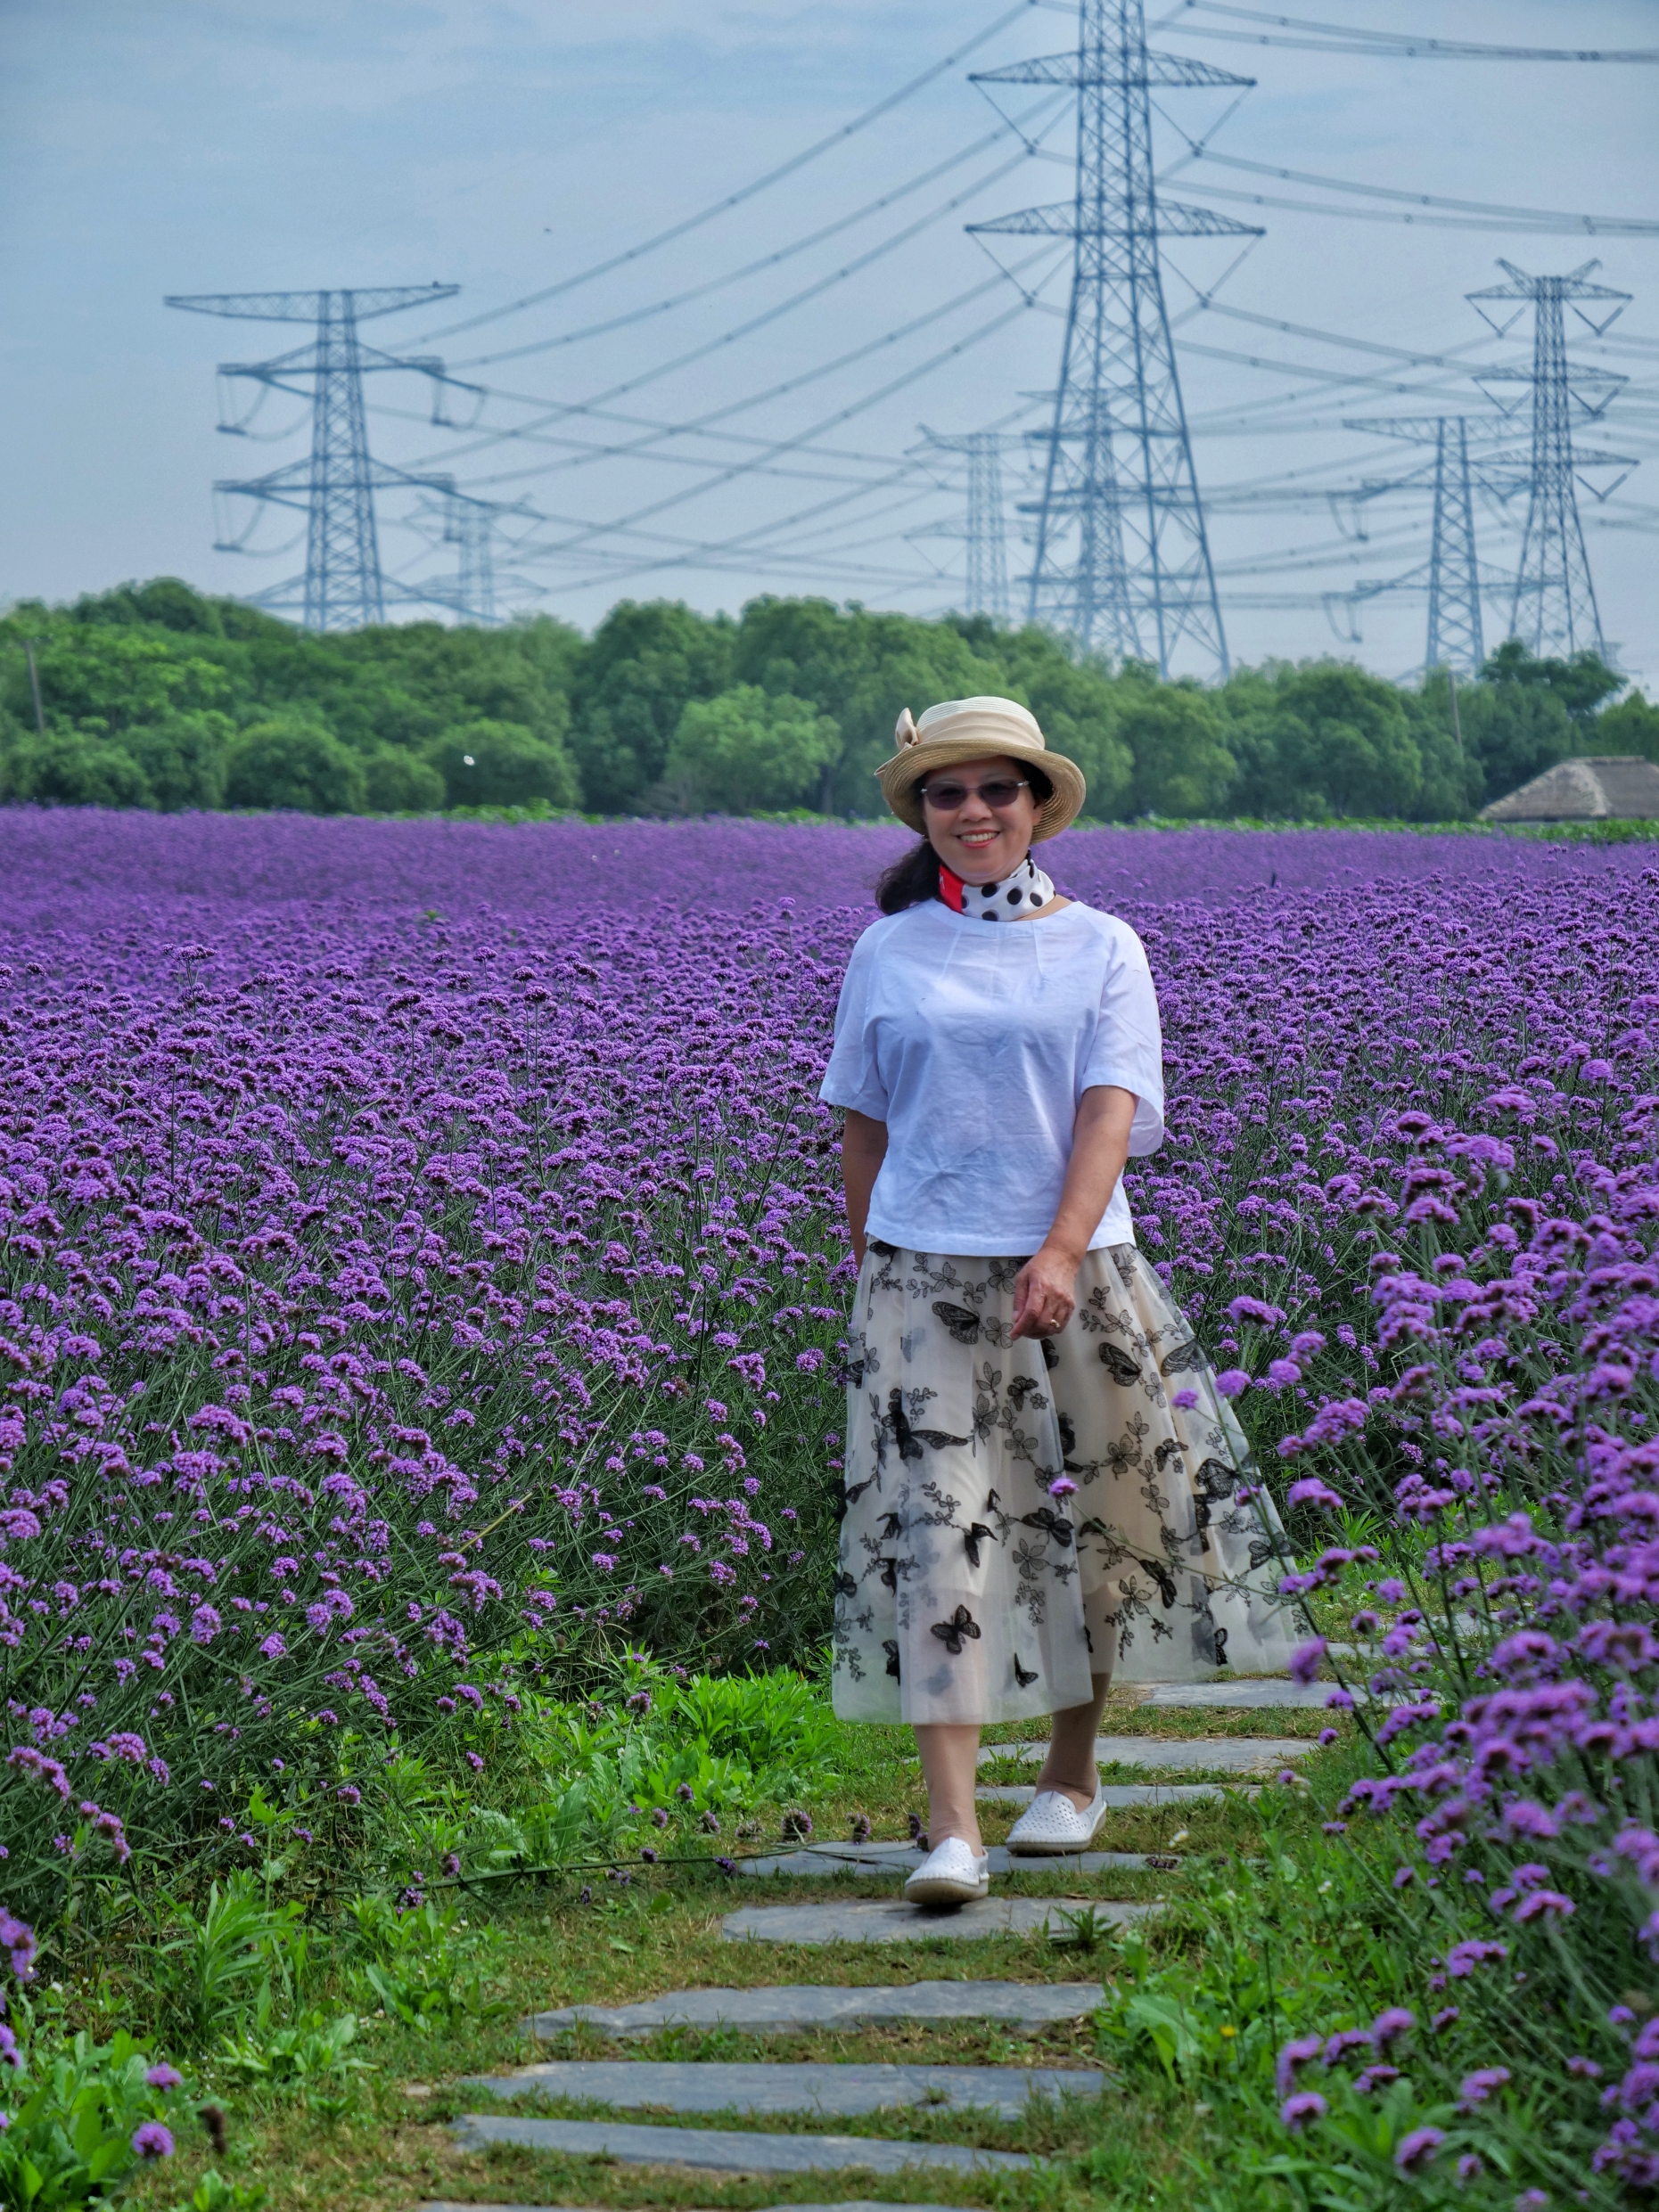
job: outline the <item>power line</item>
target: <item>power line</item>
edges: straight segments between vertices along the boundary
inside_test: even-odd
[[[999,270],[997,274],[875,339],[754,393],[710,410],[689,422],[638,439],[620,448],[617,457],[636,457],[668,436],[678,437],[694,433],[794,392],[905,339],[984,297],[1007,281],[1010,273]],[[499,431],[483,446],[512,439],[581,409],[577,405],[553,402],[536,423]],[[552,472],[568,464],[553,463],[530,470],[503,472],[477,480],[491,484]],[[861,411],[861,406],[827,419],[829,424]],[[1039,252],[1016,266],[1023,271],[1044,258]],[[1005,316],[983,328],[1000,327]],[[768,453],[786,449],[774,445],[768,447]],[[951,357],[953,349],[938,357],[941,360]],[[1019,313],[1028,303],[1023,294]]]
[[[1028,605],[1032,620],[1044,614],[1083,645],[1126,658],[1153,657],[1165,676],[1182,645],[1226,675],[1227,650],[1162,278],[1159,236],[1244,235],[1246,226],[1203,209],[1158,200],[1152,156],[1149,86],[1244,87],[1249,81],[1202,62],[1147,52],[1143,0],[1079,0],[1077,51],[1030,60],[974,77],[977,83],[1067,85],[1077,91],[1078,131],[1075,194],[1070,205],[1031,209],[970,227],[971,234],[1064,237],[1072,247],[1072,277],[1052,426],[1047,432]]]
[[[1511,235],[1538,234],[1544,227],[1523,215],[1515,219],[1335,205],[1324,206],[1273,194],[1233,189],[1205,180],[1206,195],[1244,206],[1354,221],[1400,225],[1411,227],[1496,233]],[[1640,235],[1659,235],[1659,224],[1634,218],[1626,223],[1607,222],[1602,227]],[[1587,226],[1602,223],[1600,217],[1570,217],[1562,234],[1591,234]]]
[[[966,43],[846,124],[735,192],[727,195],[634,246],[529,295],[428,334],[431,340],[461,333],[554,299],[645,257],[739,206],[857,135],[950,70],[1023,14],[1036,0],[1021,0]]]
[[[1255,45],[1294,47],[1301,50],[1347,52],[1398,58],[1640,64],[1659,61],[1659,50],[1565,49],[1488,44],[1418,37],[1409,34],[1334,25],[1265,12],[1215,0],[1184,0],[1161,25],[1195,36]],[[1195,9],[1212,14],[1275,26],[1277,30],[1310,33],[1341,44],[1310,45],[1307,39],[1230,30],[1207,25],[1184,25],[1179,18]]]
[[[308,516],[305,575],[258,594],[258,603],[283,609],[298,602],[306,629],[323,633],[384,621],[386,586],[380,559],[374,493],[388,487],[444,489],[453,479],[418,475],[374,460],[368,448],[361,380],[366,372],[394,370],[424,373],[437,388],[449,381],[440,362],[431,356],[396,357],[361,344],[358,323],[457,292],[457,286],[432,286],[168,297],[168,306],[226,318],[312,323],[316,332],[312,343],[266,363],[221,365],[219,374],[253,379],[268,388],[293,390],[293,378],[309,381],[314,433],[309,455],[251,480],[220,481],[215,491],[298,509]]]
[[[1027,155],[1038,151],[1024,133],[1047,106],[1051,119],[1060,111],[1055,103],[1039,103],[1027,117],[1004,126],[853,211],[741,266],[659,300],[554,336],[496,353],[470,357],[455,365],[466,368],[489,366],[554,350],[609,334],[686,306],[793,258],[892,206],[1012,135],[1021,136]],[[999,169],[979,180],[976,190],[1008,172]],[[940,209],[926,219],[937,219]]]
[[[797,437],[778,440],[769,450],[772,455],[791,450],[798,442],[817,436],[863,412],[978,343],[1026,311],[1023,295],[1018,302],[916,367],[908,370],[883,386],[838,410]],[[620,519],[624,525],[632,526],[745,474],[750,463],[741,463],[733,465],[707,483],[689,487],[653,502]],[[586,536],[603,536],[612,525],[591,525]],[[1028,268],[1045,257],[1039,252],[1016,266],[1017,271]],[[999,280],[992,279],[990,284],[977,287],[962,299],[978,297]],[[937,310],[908,327],[912,330],[940,317]],[[865,346],[844,358],[859,358],[873,348]],[[742,538],[727,544],[742,544]]]
[[[1602,217],[1513,207],[1458,199],[1328,176],[1207,151],[1180,132],[1191,147],[1194,158],[1209,164],[1312,187],[1409,203],[1415,207],[1454,211],[1538,226],[1597,234],[1659,235],[1659,219]]]
[[[1588,281],[1600,264],[1592,260],[1565,275],[1533,276],[1501,260],[1508,282],[1466,296],[1501,336],[1515,325],[1515,315],[1500,324],[1485,314],[1485,302],[1531,303],[1535,336],[1531,366],[1487,370],[1482,381],[1508,381],[1530,385],[1532,397],[1531,498],[1511,614],[1511,633],[1529,643],[1534,654],[1571,653],[1588,647],[1605,656],[1606,648],[1577,507],[1578,472],[1588,465],[1617,465],[1630,456],[1573,451],[1573,406],[1597,416],[1624,379],[1606,370],[1573,368],[1566,351],[1564,308],[1568,302],[1597,335],[1614,319],[1631,295]],[[1581,303],[1612,306],[1598,325]],[[1598,405],[1585,397],[1585,387],[1602,390]]]

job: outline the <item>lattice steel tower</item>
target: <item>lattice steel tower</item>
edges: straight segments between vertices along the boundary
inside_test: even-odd
[[[1608,371],[1572,365],[1566,349],[1564,307],[1568,301],[1597,336],[1607,328],[1632,295],[1588,282],[1600,263],[1592,259],[1565,275],[1532,276],[1500,258],[1510,283],[1466,295],[1484,315],[1484,301],[1531,302],[1535,315],[1532,365],[1482,370],[1478,381],[1530,383],[1532,389],[1532,457],[1529,511],[1512,605],[1510,630],[1537,655],[1569,655],[1588,648],[1605,657],[1606,651],[1577,504],[1576,483],[1580,469],[1629,461],[1629,456],[1573,449],[1573,411],[1585,420],[1597,419],[1627,379]],[[1597,323],[1580,302],[1612,302],[1612,311]],[[1506,322],[1485,316],[1502,335],[1518,320],[1518,312]]]
[[[294,508],[308,514],[307,556],[302,588],[295,579],[259,596],[260,604],[286,607],[298,599],[304,627],[311,631],[349,629],[384,620],[387,592],[381,568],[374,499],[377,487],[421,486],[439,488],[450,479],[413,475],[372,459],[368,447],[361,379],[366,372],[396,369],[426,374],[437,385],[448,381],[435,356],[397,358],[361,344],[357,325],[365,319],[455,296],[458,286],[434,284],[425,286],[168,298],[168,306],[226,317],[315,324],[313,342],[264,364],[224,364],[220,373],[309,397],[314,401],[310,456],[253,479],[219,482],[215,489]]]
[[[1433,446],[1431,552],[1425,569],[1395,580],[1393,587],[1427,584],[1428,613],[1425,669],[1445,664],[1461,675],[1476,676],[1484,660],[1481,594],[1482,582],[1476,551],[1473,493],[1475,476],[1470,459],[1471,419],[1462,414],[1346,419],[1346,428]],[[1493,426],[1478,418],[1473,427],[1476,441]],[[1402,488],[1396,484],[1378,486],[1379,491]],[[1421,481],[1415,477],[1401,480],[1408,485]]]
[[[985,614],[1005,623],[1009,618],[1005,517],[1000,464],[1003,437],[994,430],[961,434],[942,434],[923,428],[925,447],[965,457],[967,466],[965,523],[949,526],[940,534],[962,537],[965,543],[965,612]]]
[[[493,545],[497,507],[451,490],[445,497],[444,540],[458,547],[457,610],[466,620],[491,626],[497,619],[494,578]]]
[[[1074,85],[1078,99],[1077,185],[1072,204],[1033,209],[969,227],[973,233],[1071,237],[1074,242],[1072,280],[1054,419],[1047,431],[1030,590],[1029,613],[1113,656],[1154,660],[1165,676],[1182,646],[1220,676],[1228,670],[1223,627],[1162,283],[1159,236],[1260,235],[1258,228],[1157,196],[1154,179],[1149,88],[1248,86],[1252,81],[1200,61],[1146,51],[1143,0],[1080,0],[1078,50],[975,75],[979,85]]]

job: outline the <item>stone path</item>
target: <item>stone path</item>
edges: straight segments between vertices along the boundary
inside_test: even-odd
[[[624,2164],[688,2166],[721,2171],[776,2174],[850,2170],[897,2175],[916,2168],[937,2168],[962,2173],[1013,2172],[1031,2167],[1030,2156],[962,2146],[821,2134],[774,2135],[758,2132],[683,2128],[618,2121],[566,2121],[469,2114],[455,2121],[452,2132],[462,2149],[483,2149],[493,2143],[582,2156],[608,2156]]]
[[[1228,1683],[1215,1682],[1190,1684],[1162,1684],[1150,1686],[1141,1702],[1143,1708],[1302,1709],[1324,1708],[1332,1685],[1321,1682],[1302,1685],[1280,1678],[1258,1678]]]
[[[683,2167],[724,2175],[1011,2174],[1033,2165],[1024,2154],[882,2137],[768,2132],[767,2117],[803,2116],[809,2123],[889,2112],[900,2129],[915,2107],[975,2111],[1016,2124],[1035,2095],[1069,2093],[1099,2098],[1105,2078],[1094,2069],[618,2060],[546,2061],[468,2084],[502,2101],[536,2093],[611,2106],[620,2116],[595,2121],[552,2120],[502,2110],[463,2115],[452,2130],[464,2150],[497,2143],[640,2166]],[[1036,2031],[1083,2020],[1105,2000],[1099,1982],[1054,1984],[942,1979],[901,1987],[819,1984],[677,1992],[621,2007],[574,2005],[538,2013],[525,2027],[544,2042],[582,2025],[620,2041],[678,2028],[772,2036],[898,2023],[990,2021]],[[1155,1903],[1011,1897],[995,1889],[987,1900],[955,1910],[911,1906],[900,1897],[846,1897],[736,1907],[721,1922],[725,1940],[812,1946],[899,1943],[940,1937],[963,1940],[1006,1932],[1041,1940],[1088,1905],[1102,1921],[1121,1928],[1160,1909]],[[1299,1739],[1118,1737],[1098,1739],[1097,1759],[1142,1769],[1158,1780],[1106,1786],[1106,1804],[1117,1809],[1173,1806],[1251,1787],[1316,1748]],[[810,1843],[745,1862],[744,1877],[900,1878],[919,1862],[913,1843]],[[1263,1710],[1323,1707],[1327,1686],[1257,1679],[1148,1688],[1145,1708]],[[1179,1858],[1106,1852],[1026,1859],[993,1847],[990,1869],[1095,1876],[1179,1868]],[[758,2125],[702,2128],[624,2117],[628,2113],[745,2116]],[[981,1762],[1041,1760],[1044,1744],[987,1746]],[[834,2200],[772,2212],[886,2212],[868,2200]],[[975,1794],[990,1801],[1029,1802],[1033,1784],[983,1786]],[[496,2207],[491,2212],[560,2212],[560,2208]],[[433,2203],[421,2212],[471,2212],[469,2208]],[[1213,1782],[1172,1779],[1209,1773]],[[909,2212],[952,2212],[935,2204]]]
[[[1024,2027],[1061,2024],[1085,2018],[1105,2001],[1101,1983],[1026,1984],[998,1981],[932,1980],[901,1986],[848,1987],[809,1984],[743,1989],[708,1988],[673,1993],[620,2007],[578,2005],[538,2013],[526,2023],[528,2033],[544,2041],[582,2024],[618,2039],[648,2036],[669,2028],[727,2028],[736,2032],[772,2035],[831,2028],[852,2028],[898,2022],[993,2021]]]
[[[461,2085],[505,2099],[532,2093],[603,2102],[620,2109],[648,2107],[688,2113],[734,2111],[761,2115],[801,2112],[844,2117],[919,2104],[973,2109],[1008,2119],[1021,2118],[1032,2094],[1100,2094],[1105,2078],[1099,2071],[940,2065],[608,2061],[546,2062],[515,2070],[506,2077],[469,2078]]]
[[[833,2205],[819,2203],[768,2207],[764,2212],[895,2212],[891,2202],[866,2200],[842,2200]],[[445,2200],[428,2200],[417,2208],[415,2212],[480,2212],[478,2205],[455,2203]],[[582,2208],[490,2205],[488,2212],[582,2212]],[[934,2204],[905,2203],[904,2212],[965,2212],[965,2208]]]
[[[1145,1809],[1187,1800],[1214,1798],[1240,1784],[1221,1782],[1102,1785],[1104,1803],[1113,1810]],[[1036,1795],[1034,1784],[980,1785],[973,1793],[977,1801],[1029,1805]]]
[[[923,1855],[912,1842],[895,1842],[810,1846],[783,1855],[742,1862],[744,1877],[796,1876],[822,1878],[844,1872],[863,1877],[906,1875],[920,1864]],[[1170,1871],[1179,1864],[1174,1857],[1132,1853],[1098,1852],[1048,1856],[1014,1856],[1003,1846],[989,1847],[990,1871],[993,1876],[1018,1871],[1088,1874],[1107,1872]]]
[[[1170,1740],[1133,1736],[1112,1736],[1096,1739],[1094,1756],[1100,1765],[1118,1764],[1174,1771],[1209,1770],[1253,1774],[1307,1758],[1318,1747],[1306,1740],[1280,1738],[1195,1738]],[[1047,1742],[987,1745],[978,1754],[981,1766],[1002,1760],[1037,1762],[1047,1757]]]
[[[922,1907],[901,1900],[860,1900],[742,1908],[724,1917],[721,1929],[725,1940],[820,1945],[836,1942],[891,1943],[936,1938],[962,1940],[1007,1932],[1047,1931],[1063,1926],[1062,1914],[1081,1911],[1091,1900],[998,1897],[995,1893],[981,1901],[955,1908]],[[1118,1926],[1157,1909],[1147,1904],[1096,1902],[1096,1915]]]

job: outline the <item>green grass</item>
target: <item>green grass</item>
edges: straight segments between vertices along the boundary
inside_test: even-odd
[[[209,2166],[264,2195],[264,2212],[405,2212],[420,2200],[743,2212],[760,2206],[863,2195],[894,2202],[948,2200],[992,2212],[1082,2212],[1082,2208],[1188,2205],[1193,2171],[1225,2166],[1228,2146],[1192,2094],[1154,2080],[1127,2085],[1104,2059],[1094,2017],[1028,2031],[965,2019],[766,2036],[681,2028],[615,2044],[588,2026],[541,2043],[524,2032],[527,2014],[573,2003],[615,2005],[678,1988],[828,1982],[850,1987],[958,1979],[1111,1983],[1119,1955],[1108,1944],[1086,1952],[1033,1935],[875,1946],[800,1946],[723,1941],[721,1917],[738,1905],[895,1896],[894,1880],[847,1872],[821,1879],[724,1877],[712,1868],[641,1869],[626,1885],[571,1879],[503,1883],[467,1894],[465,1918],[500,1935],[494,2017],[425,2037],[371,2014],[363,2018],[357,2109],[327,2121],[284,2096],[238,2087],[209,2059],[193,2087],[226,2112],[231,2137],[224,2157],[191,2125],[170,2167],[141,2175],[132,2200],[138,2212],[169,2212]],[[595,2057],[1103,2067],[1109,2076],[1102,2098],[1040,2101],[1017,2121],[925,2107],[853,2118],[673,2115],[675,2126],[741,2126],[1033,2151],[1044,2162],[1026,2175],[922,2175],[900,2182],[843,2174],[731,2181],[694,2169],[649,2169],[505,2149],[461,2153],[445,2123],[490,2101],[461,2080],[548,2059]],[[1001,1895],[1164,1899],[1171,1909],[1146,1931],[1149,1951],[1166,1966],[1191,1954],[1196,1921],[1184,1907],[1209,1871],[1246,1868],[1264,1847],[1260,1810],[1236,1793],[1226,1798],[1113,1815],[1096,1842],[1105,1850],[1157,1851],[1181,1836],[1179,1870],[1088,1877],[1032,1866],[998,1882]],[[924,1802],[908,1732],[835,1725],[827,1746],[834,1782],[809,1803],[817,1839],[845,1836],[854,1811],[870,1817],[879,1837],[902,1837]],[[1315,1733],[1320,1714],[1137,1709],[1125,1696],[1108,1707],[1106,1732],[1179,1737]],[[1309,1761],[1312,1792],[1273,1792],[1277,1827],[1314,1828],[1328,1790],[1319,1773],[1348,1763],[1343,1748]],[[128,1992],[107,1962],[101,2001],[92,1982],[70,1995],[71,2011],[93,2017]],[[540,2095],[513,2101],[513,2110],[603,2118],[606,2107]],[[1001,1840],[1020,1808],[985,1806],[986,1836]],[[992,1734],[1031,1741],[1031,1726]]]

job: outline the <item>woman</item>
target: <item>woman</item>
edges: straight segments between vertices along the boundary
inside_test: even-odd
[[[881,880],[883,918],[858,940],[842,987],[823,1099],[846,1110],[842,1167],[858,1278],[850,1338],[844,1515],[836,1589],[834,1707],[844,1719],[914,1724],[928,1797],[930,1855],[905,1887],[916,1903],[964,1904],[988,1892],[973,1791],[981,1725],[1053,1714],[1049,1754],[1009,1848],[1046,1855],[1084,1849],[1105,1816],[1093,1745],[1110,1680],[1192,1680],[1220,1667],[1282,1668],[1291,1649],[1260,1570],[1270,1548],[1239,1487],[1247,1446],[1190,1331],[1136,1247],[1121,1174],[1162,1140],[1162,1047],[1156,1000],[1143,946],[1127,924],[1058,894],[1031,851],[1074,820],[1087,792],[1076,764],[1049,750],[1030,711],[1004,698],[973,698],[899,717],[896,756],[877,771],[889,807],[925,840]]]

